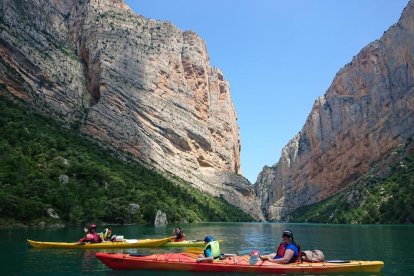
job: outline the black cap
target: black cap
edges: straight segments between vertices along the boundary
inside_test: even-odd
[[[292,231],[288,230],[284,230],[286,231],[283,231],[282,237],[285,236],[289,237],[293,237],[293,235]]]

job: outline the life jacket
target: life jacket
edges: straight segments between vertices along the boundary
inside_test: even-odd
[[[174,242],[178,242],[183,241],[185,240],[185,236],[184,233],[181,232],[177,234],[174,240]]]
[[[210,248],[211,251],[214,259],[218,258],[220,257],[220,253],[219,242],[217,241],[212,241],[208,243],[207,244],[204,249],[204,254],[207,258],[206,254],[206,250]]]
[[[111,231],[107,228],[102,231],[104,232],[99,233],[99,238],[104,241],[109,240],[111,235]]]
[[[286,243],[281,243],[278,248],[277,253],[275,258],[283,258],[286,250],[287,245],[289,245],[289,244],[285,242]],[[289,262],[289,263],[300,262],[300,258],[299,257],[301,254],[300,246],[293,244],[297,247],[298,251],[298,255],[297,256],[294,254]]]
[[[286,243],[281,243],[278,248],[277,251],[276,257],[283,258],[284,255],[286,250],[286,246],[289,244],[285,242]]]
[[[93,236],[85,241],[87,242],[96,243],[98,243],[102,241],[102,240],[97,233],[89,233],[87,234]]]

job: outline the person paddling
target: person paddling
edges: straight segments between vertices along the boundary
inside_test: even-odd
[[[173,231],[173,236],[172,238],[174,242],[180,242],[185,240],[185,235],[181,228],[178,225]]]
[[[220,253],[219,242],[214,240],[215,239],[211,236],[206,236],[204,240],[205,243],[204,254],[199,255],[199,256],[196,260],[197,263],[202,262],[213,262],[215,258],[216,259],[220,257]]]
[[[286,231],[283,231],[282,236],[283,241],[279,246],[276,253],[271,254],[267,255],[259,256],[262,261],[266,261],[267,260],[274,263],[279,263],[283,264],[292,263],[296,262],[298,259],[300,249],[298,245],[295,243],[292,231],[288,230],[284,230]]]

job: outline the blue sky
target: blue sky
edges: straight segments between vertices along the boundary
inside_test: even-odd
[[[357,54],[364,46],[377,39],[393,24],[397,22],[408,0],[305,0],[299,1],[257,0],[210,0],[206,1],[184,0],[127,0],[126,2],[135,12],[148,18],[169,21],[182,30],[192,30],[205,40],[212,65],[220,68],[230,84],[232,98],[236,108],[241,136],[241,163],[243,175],[254,183],[264,165],[273,165],[279,160],[282,148],[301,130],[316,98],[324,94],[337,72]]]

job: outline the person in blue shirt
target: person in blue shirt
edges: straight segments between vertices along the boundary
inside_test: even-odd
[[[283,241],[279,246],[277,252],[269,255],[260,256],[263,262],[267,260],[274,263],[288,264],[286,263],[293,263],[297,261],[299,257],[299,246],[295,243],[292,231],[288,230],[284,230],[286,231],[283,231],[282,236]]]
[[[220,253],[219,242],[214,240],[215,239],[211,236],[206,236],[204,240],[205,243],[204,254],[199,255],[199,256],[196,260],[197,263],[202,262],[213,262],[215,258],[216,259],[220,257]]]

